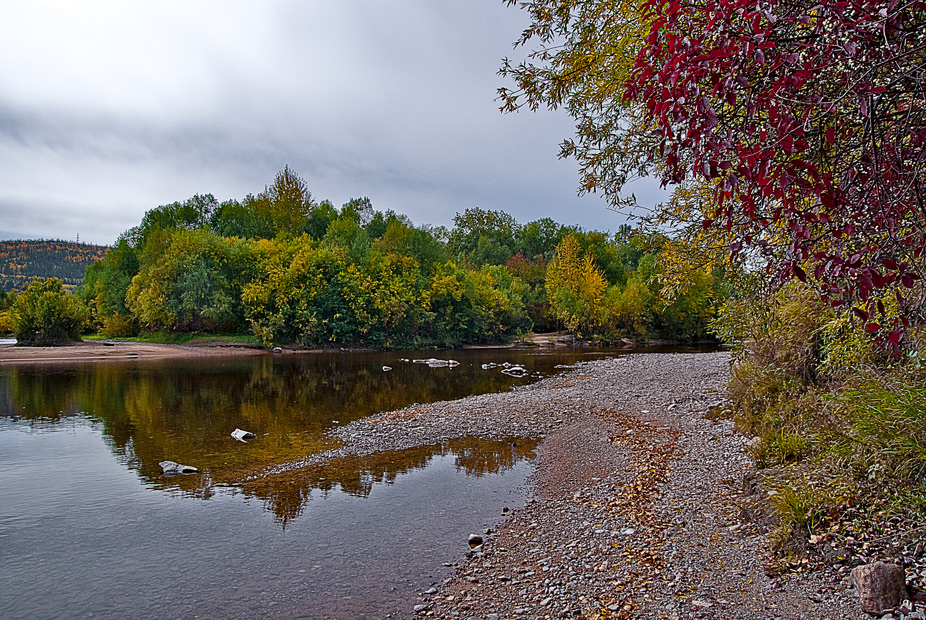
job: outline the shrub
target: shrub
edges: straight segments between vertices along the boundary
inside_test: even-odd
[[[39,279],[35,278],[25,290],[18,296],[11,310],[11,315],[14,334],[20,345],[43,346],[55,345],[78,339],[83,324],[87,315],[86,311],[80,303],[63,288],[62,281],[56,278]]]
[[[104,335],[112,337],[129,337],[137,335],[138,331],[137,326],[132,316],[127,313],[121,313],[115,312],[103,319],[101,331]]]
[[[12,319],[9,311],[5,312],[0,312],[0,334],[9,334],[13,333],[14,329]]]

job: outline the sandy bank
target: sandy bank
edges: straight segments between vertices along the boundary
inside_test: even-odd
[[[117,341],[85,341],[56,347],[29,347],[6,344],[0,345],[0,364],[46,363],[84,361],[96,361],[138,359],[181,358],[235,355],[251,355],[265,353],[261,350],[242,347],[220,346],[190,346],[137,342]]]

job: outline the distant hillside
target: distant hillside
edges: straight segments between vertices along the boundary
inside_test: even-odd
[[[6,240],[0,242],[0,286],[3,290],[22,289],[35,277],[55,277],[61,279],[67,287],[74,287],[80,283],[87,265],[103,257],[109,248],[105,246],[54,240]]]

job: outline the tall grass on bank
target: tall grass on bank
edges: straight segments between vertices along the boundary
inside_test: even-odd
[[[844,460],[858,475],[870,480],[884,479],[915,482],[923,479],[926,474],[926,380],[921,376],[912,375],[900,376],[895,372],[879,380],[868,378],[840,393],[836,398],[844,414],[845,430],[841,433],[835,433],[830,439],[828,447],[833,455]]]
[[[727,315],[721,328],[726,338],[740,341],[729,386],[733,418],[739,431],[754,437],[749,446],[757,467],[764,471],[772,493],[770,503],[779,523],[778,541],[784,541],[803,531],[804,536],[839,523],[851,505],[854,514],[866,506],[921,520],[926,514],[926,370],[922,367],[924,332],[910,334],[906,358],[898,360],[877,345],[872,336],[844,315],[837,315],[809,289],[796,283],[769,296],[763,303],[742,305],[735,316]]]

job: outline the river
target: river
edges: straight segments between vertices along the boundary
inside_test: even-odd
[[[447,352],[354,352],[69,364],[0,366],[0,617],[7,618],[379,618],[407,616],[414,594],[451,574],[448,566],[465,556],[467,535],[498,524],[506,508],[521,506],[537,441],[469,439],[397,452],[338,460],[281,477],[260,478],[263,470],[335,446],[325,430],[369,415],[414,404],[505,390],[551,375],[581,360],[621,354],[618,350],[580,349],[484,349]],[[163,476],[158,462],[168,459],[199,468],[199,474]],[[457,360],[460,366],[433,368],[412,360],[433,357]],[[527,376],[515,377],[502,373],[502,362],[522,365]],[[256,433],[255,439],[243,444],[229,435],[236,427]]]

